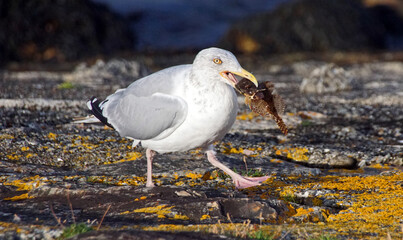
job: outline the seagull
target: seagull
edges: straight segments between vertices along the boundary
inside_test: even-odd
[[[230,175],[236,188],[241,189],[259,185],[268,178],[267,176],[254,178],[241,176],[233,171],[218,160],[212,144],[222,139],[235,122],[238,109],[237,95],[234,89],[239,80],[235,75],[247,79],[257,86],[258,83],[254,75],[242,68],[235,56],[231,52],[221,49],[212,47],[200,51],[196,56],[192,64],[180,65],[167,68],[137,80],[124,89],[120,89],[102,101],[94,97],[86,104],[93,114],[92,118],[98,120],[114,129],[122,136],[133,140],[133,146],[139,144],[146,149],[147,167],[147,176],[146,187],[153,187],[152,176],[152,163],[156,153],[182,152],[197,148],[203,148],[210,163]]]

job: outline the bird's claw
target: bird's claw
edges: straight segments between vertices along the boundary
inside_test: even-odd
[[[244,177],[245,179],[255,182],[261,182],[261,183],[265,181],[270,177],[268,176],[263,176],[261,177]]]

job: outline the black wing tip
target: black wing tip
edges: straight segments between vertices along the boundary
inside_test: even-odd
[[[102,101],[101,101],[94,96],[93,96],[88,103],[88,108],[89,106],[90,110],[94,116],[98,119],[104,124],[112,128],[114,128],[108,121],[106,117],[104,115],[103,117],[101,106],[100,108],[100,104],[102,104]]]

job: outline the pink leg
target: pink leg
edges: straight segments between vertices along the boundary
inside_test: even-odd
[[[260,177],[243,177],[246,179],[253,181],[263,182],[267,180],[269,177],[267,176],[264,176]]]
[[[146,150],[147,164],[147,178],[146,187],[153,187],[155,186],[152,181],[152,162],[155,155],[155,152],[150,149],[148,149]]]
[[[218,167],[229,175],[230,175],[234,183],[236,188],[241,189],[256,186],[261,185],[262,182],[268,179],[268,176],[255,178],[248,177],[244,177],[236,173],[231,170],[217,159],[213,150],[208,150],[207,152],[206,150],[207,157],[210,163],[216,167]]]

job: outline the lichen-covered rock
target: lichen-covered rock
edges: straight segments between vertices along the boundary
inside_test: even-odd
[[[151,231],[129,230],[125,230],[121,231],[115,230],[110,230],[108,231],[93,231],[83,234],[78,235],[68,239],[75,240],[105,240],[114,239],[121,240],[119,239],[130,240],[142,240],[146,239],[171,240],[234,240],[239,238],[234,237],[203,233],[197,232],[186,232],[174,233],[159,231]]]
[[[230,236],[257,238],[294,239],[306,231],[312,237],[321,237],[325,234],[335,238],[387,238],[389,233],[393,239],[401,237],[402,195],[402,144],[403,114],[402,87],[400,63],[381,62],[346,66],[363,88],[324,94],[302,94],[298,91],[303,71],[290,71],[274,76],[270,73],[262,72],[256,74],[257,79],[273,81],[288,107],[283,119],[289,128],[289,134],[284,138],[274,121],[252,113],[240,98],[241,111],[233,128],[216,147],[218,158],[227,166],[243,175],[252,176],[269,175],[269,179],[258,187],[236,190],[229,176],[211,166],[202,150],[159,155],[153,163],[153,179],[157,187],[145,188],[146,164],[144,148],[133,149],[130,140],[120,137],[115,131],[98,126],[79,125],[71,124],[73,117],[86,115],[85,99],[92,95],[105,96],[114,91],[108,86],[122,84],[111,77],[106,84],[82,85],[78,82],[63,85],[65,73],[8,72],[5,79],[0,77],[0,239],[18,239],[23,238],[50,239],[59,237],[64,229],[53,215],[67,228],[75,221],[93,228],[93,232],[82,236],[130,236],[132,230],[148,236],[146,231],[161,231],[176,232],[174,237],[181,236],[182,232],[205,232]],[[314,69],[319,65],[314,62],[302,62],[298,68]],[[105,214],[99,230],[95,231]]]

